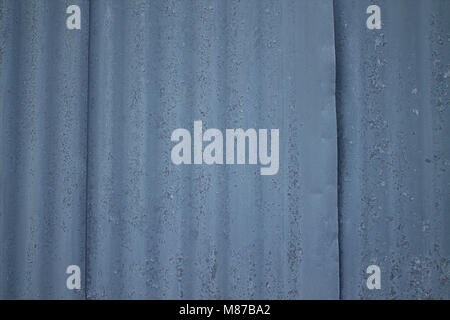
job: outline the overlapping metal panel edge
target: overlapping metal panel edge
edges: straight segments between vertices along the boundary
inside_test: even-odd
[[[335,2],[337,73],[337,98],[339,173],[340,257],[341,297],[348,299],[450,299],[450,290],[450,125],[450,99],[449,95],[450,65],[450,1],[363,1],[343,0]],[[361,15],[370,4],[377,4],[381,9],[382,28],[378,30],[365,29],[365,16]],[[366,269],[371,264],[381,268],[381,290],[368,290],[365,282],[367,278]]]

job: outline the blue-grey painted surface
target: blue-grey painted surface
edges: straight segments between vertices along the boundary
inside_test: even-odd
[[[66,9],[71,1],[0,1],[0,298],[84,298],[84,292],[66,290],[67,265],[84,265],[85,252],[87,123],[88,63],[88,27],[74,33],[65,28]],[[81,9],[87,12],[89,6],[87,1],[78,1]]]
[[[334,95],[334,44],[333,7],[331,1],[291,1],[96,1],[91,3],[88,200],[87,298],[338,298],[337,187],[336,129]],[[240,166],[174,165],[170,158],[172,130],[186,128],[193,132],[193,120],[202,120],[205,128],[276,128],[280,130],[280,168],[277,175],[261,177],[259,166]]]
[[[349,299],[367,298],[372,299],[408,299],[450,298],[450,98],[449,94],[450,74],[450,1],[399,1],[345,1],[335,1],[337,72],[337,99],[339,163],[339,209],[340,221],[341,297]],[[381,7],[382,30],[370,30],[365,27],[366,16],[362,14],[372,2]],[[381,266],[381,290],[368,290],[365,283],[367,266],[373,264]]]
[[[130,299],[143,298],[280,298],[295,299],[310,298],[349,299],[450,298],[449,226],[450,206],[449,82],[450,76],[450,1],[289,0],[210,1],[40,0],[0,0],[0,298]],[[280,128],[280,168],[277,175],[261,176],[259,165],[174,165],[170,158],[172,131],[180,127],[193,131],[193,120],[202,120],[204,129]],[[81,30],[66,30],[66,7],[72,4],[80,5],[82,17]],[[74,291],[66,289],[66,267],[73,264],[81,266],[82,288]],[[366,7],[377,3],[381,8],[382,30],[366,29]],[[373,263],[381,267],[381,290],[367,290],[365,269]]]
[[[2,1],[2,26],[10,42],[23,41],[28,47],[18,50],[8,44],[2,45],[2,82],[13,88],[2,87],[3,135],[8,142],[21,132],[29,134],[21,140],[2,143],[2,166],[9,175],[2,177],[2,237],[9,245],[2,250],[2,296],[11,298],[34,297],[77,297],[64,291],[64,272],[68,263],[78,264],[87,271],[82,290],[86,298],[338,298],[337,160],[334,91],[335,84],[333,7],[331,1],[94,1],[82,8],[82,31],[67,31],[60,13],[64,8],[52,6],[53,2],[38,1],[24,2]],[[171,132],[177,128],[192,129],[193,120],[202,120],[205,128],[276,128],[280,130],[280,170],[275,176],[260,176],[259,166],[242,165],[214,166],[176,166],[170,161]],[[65,42],[76,36],[64,58],[55,56],[63,45],[46,36],[47,46],[31,45],[45,36],[43,30],[66,36]],[[77,249],[77,259],[60,258],[51,247],[61,241]],[[30,71],[3,73],[11,63],[31,60]],[[23,84],[13,77],[27,77],[30,73],[42,76],[42,80]],[[50,153],[68,167],[68,173],[46,158]],[[71,154],[59,150],[58,132],[69,146]],[[65,69],[55,69],[51,63],[64,61],[72,63]],[[63,208],[73,221],[60,221]],[[64,120],[80,130],[66,130]],[[36,87],[55,83],[47,92]],[[48,188],[52,198],[38,197]],[[51,238],[47,241],[33,237],[34,233]],[[77,202],[65,203],[67,197],[79,197]],[[49,145],[39,142],[46,137],[53,143]],[[20,187],[7,188],[9,183],[19,183]],[[28,13],[27,20],[14,19]],[[74,254],[67,246],[64,255]],[[16,241],[24,241],[23,245],[17,248]],[[86,72],[86,54],[90,69]],[[26,288],[31,282],[35,291]],[[13,171],[19,163],[21,171]],[[87,233],[82,227],[86,219]],[[43,99],[50,94],[54,100]],[[64,85],[73,79],[74,85]],[[78,256],[84,251],[85,260]]]

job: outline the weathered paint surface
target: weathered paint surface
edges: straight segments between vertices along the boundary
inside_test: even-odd
[[[85,248],[87,123],[88,65],[88,27],[71,34],[65,27],[65,12],[70,1],[0,1],[0,298],[84,298],[84,292],[66,290],[66,266],[73,264],[84,265]],[[78,1],[81,9],[87,12],[90,4],[86,1]]]
[[[64,11],[64,6],[42,1],[2,1],[2,29],[8,34],[2,48],[2,70],[29,60],[29,69],[2,74],[4,98],[2,102],[3,122],[2,167],[8,176],[2,176],[2,239],[7,245],[2,248],[2,297],[78,297],[65,290],[64,272],[67,264],[78,264],[86,271],[82,291],[87,298],[338,298],[337,155],[334,91],[335,84],[333,7],[331,1],[291,1],[93,1],[83,8],[82,31],[67,31],[62,18],[54,22],[50,17]],[[205,127],[228,128],[280,128],[280,169],[276,176],[260,176],[258,166],[175,166],[170,161],[171,132],[177,128],[192,129],[193,120],[202,120]],[[78,37],[63,59],[60,45],[52,36],[55,32],[66,42]],[[66,247],[63,253],[53,249],[64,240],[79,252],[69,261],[64,255],[72,257],[72,249]],[[69,69],[53,69],[60,59],[73,63]],[[81,131],[64,130],[66,121]],[[18,50],[9,44],[21,41],[25,47]],[[69,210],[66,222],[61,220],[61,210]],[[61,162],[48,162],[47,155],[53,155]],[[13,77],[35,77],[25,83]],[[64,85],[67,77],[79,87]],[[43,282],[52,286],[48,291],[41,286]],[[70,148],[71,154],[61,152],[60,148]],[[42,90],[50,82],[56,86]],[[47,188],[53,198],[45,198]],[[46,65],[38,59],[49,59]],[[78,197],[76,203],[66,200]],[[85,78],[74,79],[75,74]],[[80,99],[76,105],[71,99]]]
[[[365,298],[374,299],[408,299],[450,298],[450,94],[450,1],[361,1],[335,1],[337,69],[337,97],[339,168],[339,188],[341,297],[353,299]],[[365,27],[366,18],[360,14],[373,2],[381,7],[382,30],[370,30]],[[365,283],[367,266],[374,264],[381,267],[381,290],[368,290]]]
[[[332,1],[256,1],[198,1],[124,2],[96,1],[91,3],[91,18],[88,198],[88,298],[338,298],[337,174],[336,131],[334,95],[334,37]],[[194,120],[201,120],[207,128],[280,128],[280,168],[277,175],[261,177],[258,166],[239,166],[173,165],[170,158],[172,131],[178,128],[192,129]]]
[[[450,66],[450,2],[446,0],[423,1],[415,0],[375,1],[356,0],[150,1],[105,1],[0,0],[0,297],[90,299],[121,298],[318,298],[343,299],[450,298],[450,235],[450,128],[449,92]],[[175,166],[170,161],[171,134],[177,127],[192,130],[193,120],[202,120],[205,128],[280,128],[280,170],[276,176],[260,176],[258,166]],[[82,269],[82,288],[78,292],[66,289],[66,268],[73,263]],[[65,29],[66,7],[79,4],[82,14],[82,30]],[[366,7],[377,3],[381,8],[382,30],[366,29]],[[381,267],[381,290],[367,290],[365,268],[373,263]]]

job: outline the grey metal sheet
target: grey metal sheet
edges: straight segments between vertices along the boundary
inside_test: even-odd
[[[332,1],[100,1],[80,2],[83,18],[81,31],[65,30],[65,2],[41,1],[1,1],[1,32],[7,35],[1,42],[1,169],[1,242],[1,296],[7,298],[338,298],[338,283],[336,133],[334,94],[334,44]],[[232,166],[176,166],[170,162],[171,131],[183,127],[192,130],[193,120],[202,120],[205,128],[276,128],[280,130],[280,166],[277,175],[261,177],[259,165]],[[65,289],[65,267],[70,264],[79,264],[83,271],[82,291],[74,292]]]
[[[423,1],[402,0],[390,1],[359,1],[343,0],[335,2],[337,74],[337,98],[339,169],[339,188],[341,297],[353,299],[438,298],[450,299],[450,142],[450,110],[449,106],[450,54],[450,1],[443,0]],[[382,30],[369,30],[366,26],[366,9],[372,3],[381,7]],[[373,264],[381,267],[381,290],[368,290],[366,286],[366,267]]]
[[[89,110],[88,269],[87,298],[338,298],[337,194],[336,187],[337,166],[334,91],[334,46],[333,7],[331,1],[96,1],[91,3],[90,98]],[[171,162],[171,132],[180,127],[192,131],[194,120],[202,120],[204,128],[218,128],[224,132],[228,128],[280,128],[280,166],[277,175],[261,176],[259,166],[175,165]]]
[[[72,34],[65,27],[65,13],[69,1],[0,1],[0,213],[0,298],[84,298],[84,292],[66,290],[66,269],[69,264],[84,265],[85,247],[85,220],[87,116],[88,52],[88,27]],[[82,10],[88,10],[88,1],[77,1]]]
[[[315,0],[245,1],[99,1],[2,0],[0,10],[0,298],[342,298],[347,299],[450,298],[449,225],[450,188],[449,99],[450,57],[450,2],[446,0],[418,1]],[[280,129],[280,169],[276,175],[260,175],[260,165],[174,165],[171,160],[171,133],[178,128],[192,130],[194,120],[202,120],[204,128],[232,129],[237,128]],[[82,289],[73,291],[66,289],[66,268],[73,263],[82,269]],[[79,4],[82,14],[82,30],[66,30],[66,7]],[[366,8],[373,3],[381,7],[382,30],[366,29]],[[366,289],[366,268],[372,264],[381,266],[381,290]]]

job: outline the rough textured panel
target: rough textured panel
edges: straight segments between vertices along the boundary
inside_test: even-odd
[[[86,142],[88,30],[88,24],[84,22],[82,30],[70,31],[66,29],[65,14],[69,1],[22,1],[5,0],[0,2],[0,202],[0,298],[84,298],[84,291],[70,291],[66,289],[66,267],[72,263],[84,267],[85,229]],[[88,1],[70,1],[79,4],[82,10],[88,11]]]
[[[88,298],[338,298],[337,196],[336,187],[337,166],[334,91],[334,38],[332,1],[91,1],[88,195]],[[175,166],[170,159],[172,130],[185,127],[192,132],[193,120],[202,120],[204,128],[232,129],[237,128],[280,128],[280,169],[276,176],[260,176],[260,166],[250,165],[227,166],[187,165]]]
[[[450,214],[450,105],[449,101],[450,61],[450,1],[414,1],[410,0],[378,1],[343,0],[335,2],[337,66],[337,101],[339,152],[339,186],[341,282],[341,293],[343,298],[393,299],[398,298],[450,298]],[[374,3],[380,5],[383,25],[381,30],[367,30],[365,21],[368,15],[364,15],[367,7]],[[381,290],[367,290],[365,283],[367,266],[374,264],[381,266]]]

